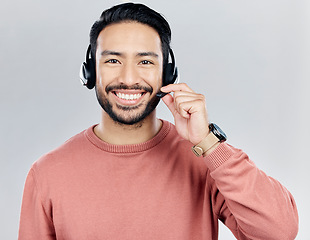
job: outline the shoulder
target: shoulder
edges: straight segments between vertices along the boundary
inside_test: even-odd
[[[76,156],[80,155],[83,150],[84,146],[86,146],[89,142],[86,136],[86,132],[93,128],[93,126],[75,135],[66,141],[58,147],[40,157],[37,161],[36,160],[31,168],[35,170],[33,171],[42,170],[48,170],[58,165],[66,163],[70,163],[74,160],[75,156]]]

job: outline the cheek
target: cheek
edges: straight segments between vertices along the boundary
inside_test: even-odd
[[[96,87],[103,88],[104,88],[112,82],[116,75],[115,72],[110,71],[112,70],[101,68],[102,69],[98,68],[100,69],[96,72],[96,83],[98,86]]]
[[[162,86],[163,74],[162,67],[159,72],[158,70],[158,72],[156,76],[156,80],[155,78],[156,82],[156,83],[159,87],[160,89]]]
[[[145,69],[140,71],[140,75],[148,84],[154,86],[152,87],[157,87],[157,85],[162,85],[162,78],[163,74],[162,73],[162,69],[160,68],[155,68],[153,69]]]
[[[102,76],[100,75],[98,76],[97,74],[96,83],[96,88],[99,89],[102,93],[105,88],[105,86]]]

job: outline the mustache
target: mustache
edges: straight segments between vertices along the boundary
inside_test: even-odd
[[[153,88],[151,86],[147,87],[147,86],[136,85],[130,86],[123,84],[117,84],[119,85],[114,85],[106,86],[105,90],[107,94],[111,91],[119,90],[123,89],[121,90],[143,90],[147,92],[151,93],[153,92]]]

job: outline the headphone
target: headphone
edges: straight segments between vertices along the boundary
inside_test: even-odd
[[[91,45],[89,45],[86,54],[86,61],[82,63],[80,70],[80,78],[82,85],[88,87],[86,88],[91,89],[95,87],[96,81],[96,72],[95,61],[91,53]],[[175,83],[176,80],[178,76],[178,70],[176,66],[175,65],[175,61],[174,54],[171,48],[169,48],[169,52],[171,60],[171,62],[167,64],[167,65],[163,73],[163,86],[164,86]]]

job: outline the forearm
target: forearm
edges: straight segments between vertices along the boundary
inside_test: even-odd
[[[249,160],[246,154],[224,143],[220,145],[204,158],[206,163],[211,171],[211,176],[215,181],[215,185],[224,197],[228,208],[232,215],[223,216],[223,218],[228,218],[233,217],[239,232],[251,239],[294,239],[298,228],[298,219],[297,212],[293,197],[279,182],[269,177],[255,166],[253,162]],[[231,220],[226,222],[232,222]]]

